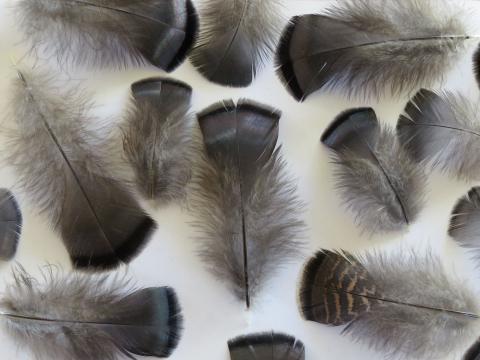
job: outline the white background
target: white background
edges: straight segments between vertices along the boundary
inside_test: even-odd
[[[237,301],[222,283],[218,282],[206,271],[196,255],[196,233],[189,224],[191,217],[185,209],[173,205],[150,213],[159,224],[159,229],[144,251],[129,266],[129,274],[140,286],[155,286],[170,285],[176,289],[184,310],[185,330],[179,346],[170,359],[228,360],[227,340],[238,335],[259,331],[283,331],[296,336],[306,344],[306,360],[333,359],[383,359],[385,355],[371,351],[341,335],[342,328],[331,328],[302,320],[297,309],[296,290],[302,266],[307,257],[320,248],[338,248],[355,251],[375,248],[393,250],[415,247],[420,252],[431,248],[442,257],[448,272],[454,272],[461,280],[476,290],[480,272],[476,271],[467,252],[457,247],[447,235],[449,216],[455,201],[473,185],[459,182],[437,173],[430,176],[426,197],[427,205],[417,222],[405,233],[371,237],[362,234],[354,224],[351,215],[345,212],[334,190],[332,170],[327,151],[321,146],[319,139],[324,129],[336,115],[347,108],[359,106],[373,106],[381,120],[394,126],[408,99],[408,94],[375,102],[350,101],[338,95],[317,93],[301,104],[294,101],[283,87],[269,64],[250,87],[245,89],[230,89],[212,84],[201,77],[187,61],[170,75],[189,83],[194,89],[193,108],[196,112],[221,99],[247,97],[277,107],[283,112],[280,129],[280,139],[290,172],[297,177],[300,195],[307,204],[305,219],[309,227],[305,257],[292,264],[283,266],[257,299],[253,309],[246,313],[243,304]],[[72,81],[81,81],[83,87],[89,91],[98,105],[96,110],[101,118],[117,122],[127,99],[129,87],[132,82],[147,76],[162,75],[158,69],[146,68],[126,71],[107,71],[70,73]],[[60,239],[51,230],[43,218],[23,199],[21,203],[25,221],[21,240],[16,260],[34,274],[46,263],[61,264],[66,270],[70,269],[68,258]],[[10,79],[15,75],[10,58],[22,59],[25,49],[19,42],[19,35],[9,9],[14,1],[0,0],[0,116],[6,113]],[[476,43],[472,40],[468,51],[456,68],[444,76],[444,88],[461,91],[475,101],[479,98],[472,71],[471,60]],[[292,15],[319,11],[332,2],[316,0],[291,0],[286,2],[286,20]],[[31,355],[0,332],[0,359],[32,359]],[[5,167],[0,169],[0,186],[9,187],[15,192],[15,180]],[[11,263],[0,264],[0,287],[9,281]],[[472,1],[464,4],[470,19],[478,19],[479,4]],[[52,77],[60,76],[54,64],[50,65]],[[456,359],[452,353],[443,359]],[[478,29],[471,29],[472,34],[479,34]],[[460,355],[467,345],[461,345]]]

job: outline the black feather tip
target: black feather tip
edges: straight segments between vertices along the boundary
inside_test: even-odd
[[[0,260],[7,261],[13,259],[16,253],[20,236],[21,235],[23,219],[21,211],[15,198],[9,190],[5,189],[0,189]]]
[[[323,266],[328,257],[327,253],[323,251],[318,251],[313,258],[308,261],[304,268],[302,278],[301,285],[300,283],[299,299],[301,306],[300,311],[305,320],[314,321],[316,318],[313,311],[314,307],[311,301],[313,297],[312,294],[313,289],[312,284],[314,284],[320,268]]]
[[[476,79],[479,86],[480,86],[480,44],[474,55],[473,62],[473,66]]]

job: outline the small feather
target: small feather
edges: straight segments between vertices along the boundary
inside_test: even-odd
[[[338,91],[350,96],[369,97],[380,97],[389,93],[394,95],[414,90],[422,86],[429,86],[439,79],[458,59],[468,37],[458,10],[450,11],[445,2],[441,0],[406,0],[402,1],[364,0],[346,0],[333,6],[320,15],[307,15],[294,17],[284,32],[277,53],[278,74],[291,94],[298,100],[302,101],[317,90]]]
[[[305,349],[302,342],[289,335],[271,332],[272,333],[262,333],[243,336],[238,337],[228,342],[231,360],[249,360],[253,359],[266,360],[305,360]]]
[[[305,267],[300,290],[300,300],[302,312],[306,319],[323,324],[336,326],[346,325],[343,331],[354,340],[363,342],[378,351],[383,351],[388,358],[413,359],[435,359],[444,357],[478,336],[479,324],[478,305],[475,295],[465,288],[463,282],[449,278],[438,259],[433,256],[421,257],[412,252],[407,255],[390,256],[380,253],[370,253],[360,258],[347,253],[342,254],[326,250],[316,254]]]
[[[76,272],[66,275],[51,267],[42,273],[42,281],[33,278],[20,267],[14,271],[15,282],[7,287],[6,292],[0,302],[0,322],[9,335],[23,348],[28,348],[39,359],[62,359],[77,360],[92,359],[113,360],[128,357],[133,359],[133,355],[168,357],[178,344],[182,323],[181,310],[174,290],[168,287],[133,289],[126,280],[115,277],[84,275]]]
[[[397,125],[397,133],[402,144],[416,162],[428,162],[432,166],[459,178],[469,180],[480,180],[480,126],[478,122],[477,110],[475,105],[462,95],[446,92],[441,95],[422,88],[406,106],[404,113],[400,118]]]
[[[131,88],[133,97],[124,128],[123,145],[127,160],[135,171],[135,187],[142,197],[156,203],[165,203],[185,196],[185,188],[191,177],[191,171],[195,148],[192,143],[194,116],[190,111],[190,105],[192,88],[184,83],[169,79],[151,78],[134,83]]]
[[[220,279],[226,281],[236,296],[246,302],[247,308],[265,283],[282,264],[298,255],[301,243],[297,240],[304,227],[304,223],[298,218],[301,205],[296,194],[296,188],[285,172],[285,164],[280,154],[280,147],[276,148],[280,113],[273,109],[248,100],[242,100],[236,105],[231,101],[225,101],[214,105],[198,115],[200,127],[202,131],[206,148],[206,160],[200,171],[195,185],[196,191],[195,209],[197,209],[197,225],[202,233],[200,254],[212,272]]]
[[[86,124],[95,122],[87,116],[88,104],[76,91],[55,89],[50,79],[45,75],[22,72],[12,85],[11,114],[15,124],[9,135],[6,158],[16,174],[18,187],[24,192],[39,211],[47,216],[55,230],[61,235],[74,265],[78,267],[104,269],[116,266],[123,262],[127,262],[141,250],[156,226],[154,221],[147,216],[123,184],[116,180],[110,172],[101,152],[102,142]]]
[[[14,196],[6,189],[0,189],[0,260],[7,261],[13,259],[16,253],[20,236],[21,235],[23,218],[17,202]]]
[[[147,0],[137,1],[115,0],[21,0],[15,5],[17,18],[26,40],[31,46],[33,53],[43,49],[50,56],[56,57],[61,64],[66,65],[70,64],[102,67],[149,63],[167,71],[171,71],[184,60],[195,39],[198,25],[196,12],[191,0]]]
[[[322,137],[322,141],[332,152],[335,169],[336,186],[347,208],[354,214],[357,224],[365,231],[372,233],[403,230],[411,223],[415,221],[423,205],[423,191],[425,184],[425,176],[418,166],[413,163],[402,149],[392,131],[379,125],[375,112],[369,108],[361,108],[349,110],[339,115],[325,132]]]
[[[201,17],[202,21],[199,39],[190,57],[193,64],[207,79],[218,84],[237,87],[244,87],[250,84],[274,51],[281,32],[281,0],[205,0],[203,6]]]

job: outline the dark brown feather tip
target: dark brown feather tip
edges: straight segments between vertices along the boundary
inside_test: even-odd
[[[477,83],[480,87],[480,44],[474,55],[473,62],[473,66],[475,75],[477,82]]]
[[[192,89],[190,85],[178,80],[170,78],[154,77],[143,79],[136,82],[131,85],[131,92],[135,98],[148,97],[154,97],[158,96],[162,89],[162,84],[166,84],[180,88],[183,88],[188,94],[192,94]]]

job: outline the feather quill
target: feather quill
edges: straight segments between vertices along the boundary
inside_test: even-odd
[[[12,85],[12,117],[16,123],[9,134],[7,160],[16,173],[19,188],[23,191],[40,211],[48,216],[54,228],[62,237],[73,263],[77,267],[95,269],[110,268],[130,260],[143,246],[156,226],[153,220],[147,216],[126,188],[111,176],[100,152],[101,144],[92,130],[88,129],[86,123],[92,120],[87,115],[88,104],[74,91],[62,91],[54,88],[49,79],[41,74],[21,72]]]
[[[244,87],[250,84],[274,51],[281,32],[281,0],[205,0],[203,5],[201,30],[198,41],[190,57],[193,64],[207,79],[218,84],[237,87]]]
[[[422,88],[406,106],[404,113],[400,118],[397,125],[397,132],[401,143],[415,161],[420,162],[429,162],[433,168],[439,168],[443,171],[462,179],[471,180],[480,180],[480,126],[478,122],[477,109],[470,101],[461,95],[448,92],[440,95]]]
[[[165,203],[185,196],[185,188],[191,177],[191,170],[195,149],[193,145],[194,115],[190,111],[190,105],[192,88],[184,83],[170,79],[150,78],[134,83],[131,88],[133,99],[126,121],[123,139],[123,144],[126,158],[134,170],[136,190],[146,199],[158,203]]]
[[[475,295],[465,288],[460,281],[455,281],[447,276],[439,260],[432,255],[422,258],[412,252],[408,255],[389,256],[381,253],[370,253],[360,258],[347,253],[340,253],[329,251],[322,251],[309,261],[305,268],[300,291],[301,311],[306,319],[323,324],[334,326],[346,325],[343,332],[356,341],[361,341],[378,351],[383,351],[389,357],[408,359],[434,359],[444,357],[478,336],[479,325],[478,306]]]
[[[406,0],[402,1],[388,0],[345,0],[327,10],[324,14],[299,16],[293,18],[290,25],[285,29],[277,55],[278,73],[289,91],[297,100],[302,101],[316,91],[321,89],[339,91],[349,96],[370,97],[380,97],[388,93],[397,94],[411,91],[422,86],[427,87],[439,79],[457,61],[469,38],[458,10],[450,11],[443,0]]]
[[[7,261],[12,260],[16,253],[21,232],[23,219],[20,209],[16,200],[12,193],[6,189],[0,189],[0,260]]]
[[[171,71],[184,60],[195,39],[198,25],[196,12],[191,0],[143,0],[139,1],[119,0],[20,0],[16,5],[17,19],[26,39],[34,52],[45,51],[48,56],[56,57],[61,64],[71,65],[101,66],[99,67],[137,65],[148,62],[166,71]]]
[[[76,273],[63,275],[60,271],[50,268],[42,273],[42,281],[33,278],[20,267],[14,271],[14,282],[8,286],[4,295],[0,300],[0,324],[20,346],[28,348],[39,359],[64,359],[77,360],[92,359],[113,360],[128,357],[132,359],[134,355],[168,357],[176,347],[179,341],[182,323],[181,310],[174,290],[167,287],[133,289],[126,280],[116,277],[98,276]]]
[[[198,115],[199,122],[206,148],[206,157],[204,166],[200,170],[196,183],[197,193],[195,207],[197,211],[197,225],[203,234],[200,254],[212,272],[219,278],[226,281],[236,296],[245,301],[248,309],[252,299],[259,291],[266,281],[283,263],[299,254],[301,242],[297,240],[304,227],[304,223],[298,217],[301,204],[296,195],[296,188],[285,172],[285,164],[280,153],[280,147],[276,148],[280,113],[276,110],[248,100],[241,100],[236,106],[231,100],[215,104]]]
[[[413,163],[402,149],[393,132],[387,128],[382,128],[378,122],[375,112],[370,108],[361,108],[347,111],[338,116],[322,136],[322,141],[332,152],[335,169],[336,185],[347,208],[355,215],[356,221],[364,231],[372,233],[403,230],[416,219],[423,205],[422,193],[425,185],[424,173]]]
[[[271,360],[305,360],[305,349],[302,342],[289,335],[271,332],[267,333],[253,334],[245,336],[241,336],[231,340],[228,343],[231,360],[248,360],[252,359]]]

